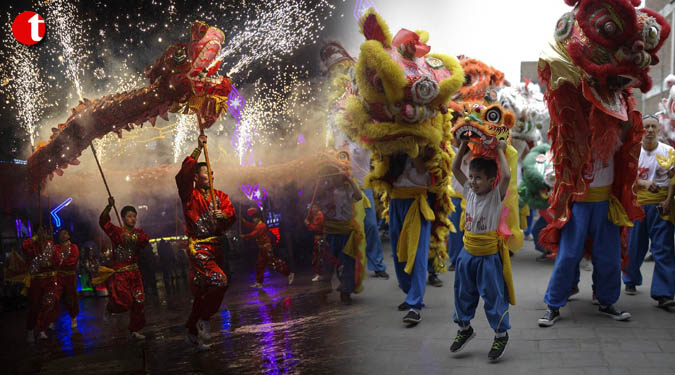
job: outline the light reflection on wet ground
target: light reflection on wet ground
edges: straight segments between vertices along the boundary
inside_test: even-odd
[[[249,289],[252,276],[243,272],[251,269],[249,264],[241,264],[221,309],[212,319],[213,345],[211,351],[199,353],[184,342],[184,324],[191,306],[191,297],[186,287],[168,295],[160,285],[157,296],[146,296],[146,326],[143,332],[146,336],[145,342],[134,343],[127,336],[128,314],[115,315],[108,325],[101,320],[107,298],[81,298],[77,331],[71,330],[69,316],[62,310],[54,331],[50,332],[48,340],[31,345],[25,343],[25,312],[6,313],[2,317],[1,362],[10,365],[10,373],[93,373],[97,374],[150,373],[248,374],[252,373],[275,374],[331,374],[337,372],[338,363],[332,358],[340,341],[340,324],[355,307],[344,310],[328,283],[311,283],[311,270],[300,273],[292,287],[288,288],[285,277],[267,273],[265,289]]]

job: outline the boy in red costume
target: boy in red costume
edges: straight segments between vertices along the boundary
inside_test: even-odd
[[[70,242],[71,234],[69,230],[65,228],[61,228],[58,233],[58,238],[61,255],[62,260],[57,272],[58,287],[57,288],[57,298],[60,300],[63,296],[69,314],[71,319],[71,329],[77,329],[77,322],[76,318],[79,312],[79,303],[77,291],[77,269],[79,257],[79,250],[77,245]],[[58,315],[58,305],[53,311],[53,317],[51,321],[55,322]]]
[[[222,238],[227,230],[235,221],[235,212],[227,194],[214,189],[215,205],[211,198],[209,180],[206,163],[197,162],[207,138],[204,134],[198,137],[198,147],[183,162],[181,169],[175,178],[182,204],[188,238],[188,255],[190,263],[190,285],[194,298],[192,310],[187,322],[186,341],[202,350],[210,348],[205,342],[210,338],[210,317],[218,311],[228,285],[228,278],[223,271],[224,261],[222,250]]]
[[[111,315],[130,311],[130,319],[128,328],[133,339],[141,340],[146,337],[138,332],[145,326],[144,303],[144,291],[141,273],[138,266],[139,253],[149,245],[149,238],[143,230],[135,227],[137,219],[137,213],[134,207],[126,206],[122,208],[121,213],[123,228],[113,225],[110,218],[110,210],[114,205],[114,199],[109,197],[108,204],[101,214],[99,224],[112,242],[112,267],[114,271],[108,279],[108,288],[111,294],[105,311],[104,320],[109,321]]]
[[[254,208],[247,209],[247,214],[252,217],[253,223],[250,223],[242,219],[243,222],[251,232],[242,236],[245,239],[255,239],[258,249],[258,256],[256,264],[256,283],[250,286],[254,288],[262,288],[264,279],[265,268],[268,267],[288,277],[288,284],[291,285],[294,279],[294,273],[290,272],[288,265],[282,260],[275,256],[270,239],[268,235],[268,230],[267,225],[263,222],[261,213],[258,209]]]
[[[35,338],[34,329],[38,326],[40,339],[47,339],[46,331],[57,302],[57,269],[61,260],[59,247],[48,239],[49,235],[45,227],[40,227],[36,237],[27,239],[23,242],[22,247],[28,266],[28,270],[30,277],[30,285],[28,289],[28,298],[29,306],[27,318],[28,342],[34,342]]]
[[[313,252],[312,265],[315,274],[312,280],[313,282],[320,281],[322,273],[325,271],[322,266],[326,251],[324,249],[327,245],[325,238],[325,225],[324,216],[320,209],[315,203],[311,205],[309,217],[304,222],[305,225],[310,232],[314,232]]]

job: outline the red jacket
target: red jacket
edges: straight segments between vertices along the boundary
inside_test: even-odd
[[[225,214],[226,219],[222,221],[218,221],[211,218],[209,214],[211,203],[211,198],[210,194],[203,195],[200,190],[194,187],[194,178],[197,161],[189,155],[183,162],[181,169],[175,178],[182,204],[186,225],[187,235],[192,238],[204,238],[222,235],[236,220],[234,208],[227,194],[214,189],[214,193],[216,197],[216,207]]]
[[[68,241],[68,244],[60,244],[59,247],[61,254],[62,261],[59,269],[65,271],[76,271],[79,258],[79,251],[78,246]]]
[[[244,222],[245,226],[252,231],[249,233],[242,236],[242,238],[247,239],[253,238],[256,242],[259,247],[263,247],[268,245],[271,246],[270,238],[267,233],[268,229],[266,225],[262,220],[257,224],[250,223],[248,222]]]
[[[325,231],[325,223],[324,216],[322,212],[317,212],[317,214],[312,217],[311,220],[307,226],[307,229],[312,232],[315,232],[315,234],[323,234]]]
[[[117,269],[137,262],[140,251],[147,247],[149,243],[149,238],[142,229],[135,228],[131,234],[126,230],[112,224],[108,212],[103,212],[100,218],[99,224],[111,240],[113,253],[112,257],[113,263],[113,268]]]
[[[41,247],[37,242],[32,239],[27,239],[22,243],[22,247],[28,266],[28,270],[31,275],[34,275],[47,272],[56,271],[61,262],[60,247],[49,240]]]

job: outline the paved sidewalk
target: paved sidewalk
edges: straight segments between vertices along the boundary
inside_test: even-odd
[[[509,343],[503,358],[496,364],[490,363],[487,357],[494,335],[486,320],[481,301],[472,325],[478,334],[462,352],[454,355],[449,352],[450,339],[454,339],[457,328],[452,322],[454,273],[448,272],[439,277],[445,282],[442,288],[427,286],[422,324],[413,328],[406,328],[402,321],[403,313],[395,309],[404,299],[403,293],[397,288],[388,244],[385,244],[385,259],[392,278],[387,281],[369,278],[364,292],[354,297],[353,317],[345,327],[341,349],[335,354],[343,357],[350,366],[344,373],[357,374],[491,374],[617,374],[675,374],[675,314],[656,308],[656,303],[649,296],[653,263],[649,261],[643,265],[644,285],[638,288],[639,294],[634,296],[622,295],[616,307],[629,311],[634,318],[628,322],[617,322],[597,312],[597,307],[591,304],[591,272],[581,270],[580,291],[561,312],[562,318],[553,327],[541,328],[536,324],[546,307],[542,300],[554,262],[535,262],[538,253],[534,251],[533,242],[526,240],[523,249],[512,259],[517,305],[510,308],[511,329]]]

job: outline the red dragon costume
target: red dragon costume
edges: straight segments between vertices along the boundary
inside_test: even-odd
[[[122,130],[130,131],[137,125],[142,126],[147,120],[154,126],[157,115],[168,121],[168,112],[196,113],[201,129],[208,128],[215,122],[226,107],[227,96],[231,90],[232,84],[228,78],[215,75],[222,61],[215,60],[225,39],[224,32],[201,21],[195,21],[191,27],[191,37],[189,43],[179,43],[169,46],[160,58],[156,60],[153,66],[147,68],[145,74],[150,79],[150,85],[136,90],[109,95],[93,100],[84,99],[75,107],[66,122],[53,129],[49,142],[40,144],[28,160],[28,167],[31,185],[35,190],[47,176],[52,177],[54,173],[61,176],[66,166],[79,164],[78,158],[94,139],[100,138],[111,132],[116,132],[121,138]]]

